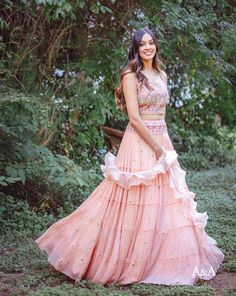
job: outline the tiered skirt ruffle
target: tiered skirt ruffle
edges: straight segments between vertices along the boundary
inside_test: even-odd
[[[214,277],[224,258],[224,254],[217,246],[217,242],[204,231],[208,217],[207,212],[201,213],[197,212],[197,203],[194,199],[196,194],[189,190],[185,180],[185,172],[180,166],[174,149],[166,129],[152,133],[155,138],[167,151],[166,156],[161,162],[157,162],[154,152],[131,127],[129,122],[116,156],[109,152],[105,155],[105,164],[100,166],[105,178],[92,192],[88,198],[72,213],[54,224],[35,241],[41,249],[47,253],[49,263],[61,272],[78,281],[84,278],[96,283],[108,284],[113,283],[129,284],[134,282],[172,285],[176,284],[193,285],[199,278],[208,280]]]

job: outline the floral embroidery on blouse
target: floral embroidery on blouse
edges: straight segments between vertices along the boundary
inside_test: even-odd
[[[160,80],[154,84],[149,82],[149,84],[152,89],[150,91],[143,83],[142,86],[140,81],[138,84],[137,96],[138,98],[138,103],[140,107],[144,105],[150,105],[154,104],[163,105],[168,104],[170,100],[170,98],[166,83],[165,82]]]

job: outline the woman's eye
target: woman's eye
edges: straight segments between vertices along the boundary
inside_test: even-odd
[[[154,44],[154,43],[153,41],[148,44],[152,45]],[[145,44],[141,43],[140,46],[145,46]]]

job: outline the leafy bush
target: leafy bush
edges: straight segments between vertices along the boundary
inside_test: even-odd
[[[211,135],[207,134],[195,134],[194,131],[185,129],[179,128],[175,126],[175,129],[170,131],[171,138],[173,139],[173,144],[179,155],[179,158],[183,166],[188,169],[196,169],[194,170],[204,169],[217,166],[223,166],[234,163],[236,160],[236,132],[231,130],[227,128],[219,128],[216,132]]]
[[[26,201],[18,200],[16,198],[0,193],[0,222],[1,226],[0,233],[6,233],[10,230],[12,234],[22,232],[20,233],[26,232],[30,234],[38,233],[46,228],[51,224],[56,221],[56,218],[51,214],[38,215],[31,209]]]
[[[50,114],[51,106],[45,99],[38,97],[29,97],[15,91],[7,89],[4,93],[1,101],[0,118],[0,181],[1,191],[13,195],[17,195],[19,184],[20,182],[27,190],[27,184],[31,183],[34,186],[40,191],[38,204],[34,203],[39,192],[27,193],[27,199],[37,206],[43,211],[48,210],[54,205],[59,204],[71,204],[71,207],[80,203],[82,194],[88,186],[101,180],[102,176],[96,172],[99,161],[99,155],[93,161],[93,165],[89,169],[87,164],[83,167],[78,165],[66,156],[53,152],[42,143],[41,131],[46,128],[50,135]],[[46,194],[49,198],[45,199]]]

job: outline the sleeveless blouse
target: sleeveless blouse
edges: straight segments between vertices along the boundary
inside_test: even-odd
[[[149,90],[145,85],[140,82],[137,81],[137,96],[140,114],[155,114],[164,113],[166,105],[170,102],[170,98],[167,86],[163,79],[158,76],[158,80],[154,83],[148,82],[149,85],[152,89]]]

